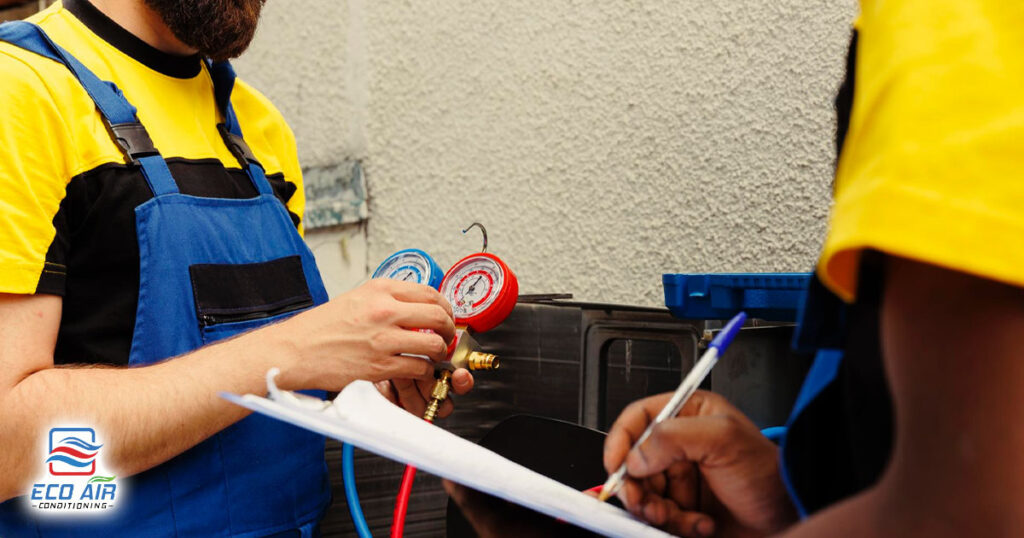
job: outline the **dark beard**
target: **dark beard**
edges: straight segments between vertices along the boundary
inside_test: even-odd
[[[144,0],[145,4],[155,11],[162,19],[177,39],[189,46],[198,50],[201,55],[218,61],[236,58],[247,49],[255,33],[261,10],[265,0]]]

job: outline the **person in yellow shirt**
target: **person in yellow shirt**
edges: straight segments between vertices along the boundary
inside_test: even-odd
[[[605,464],[610,473],[626,460],[631,481],[620,495],[629,510],[677,534],[687,536],[988,536],[1024,535],[1024,283],[1024,5],[993,0],[862,0],[847,81],[837,103],[853,105],[839,113],[839,156],[830,226],[802,318],[799,341],[818,350],[779,450],[723,398],[706,392],[696,395],[677,418],[664,422],[636,451],[629,448],[667,399],[667,394],[636,402],[619,417],[606,441]]]
[[[338,391],[355,379],[370,379],[411,411],[422,414],[434,366],[405,352],[441,360],[454,334],[451,306],[429,286],[376,280],[329,301],[315,262],[302,237],[303,190],[294,137],[281,115],[264,96],[237,78],[227,60],[243,52],[254,34],[263,0],[62,0],[29,20],[0,24],[0,449],[0,536],[313,536],[331,499],[322,437],[246,411],[218,397],[219,392],[264,393],[268,369],[279,367],[278,386],[293,390]],[[54,489],[33,484],[38,477],[80,476],[80,501],[95,478],[117,497],[110,503],[42,503]],[[469,391],[473,379],[465,369],[452,376],[455,393]],[[109,475],[91,477],[98,458],[110,466]],[[77,513],[80,504],[98,504],[99,514]]]

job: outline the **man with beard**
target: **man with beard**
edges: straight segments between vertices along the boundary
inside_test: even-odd
[[[284,389],[337,391],[355,379],[369,379],[415,414],[423,411],[433,366],[404,352],[442,360],[454,330],[450,306],[434,289],[407,283],[375,280],[329,302],[311,254],[300,237],[304,201],[294,139],[280,114],[262,95],[236,79],[226,60],[243,52],[254,34],[263,0],[63,0],[29,20],[0,26],[0,317],[0,502],[0,536],[227,536],[313,536],[330,498],[321,437],[244,411],[218,398],[218,392],[263,393],[268,369],[280,367],[277,383]],[[95,430],[94,447],[67,460],[89,475],[97,460],[120,481],[115,510],[85,517],[34,510],[26,496],[46,470],[47,442],[61,425]],[[473,378],[463,369],[453,379],[456,392],[468,391]],[[432,329],[431,335],[406,327]]]

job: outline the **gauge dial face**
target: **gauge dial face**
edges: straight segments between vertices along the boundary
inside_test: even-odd
[[[401,252],[392,256],[383,262],[374,273],[372,278],[384,278],[421,284],[429,283],[431,276],[431,264],[421,254],[414,252]]]
[[[485,311],[494,304],[505,284],[505,275],[503,269],[492,259],[482,256],[475,256],[463,260],[450,270],[442,286],[441,293],[451,304],[456,318],[467,318],[475,316]]]

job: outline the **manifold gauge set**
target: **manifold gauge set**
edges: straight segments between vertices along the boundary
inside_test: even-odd
[[[437,289],[452,306],[456,328],[455,338],[448,348],[446,360],[434,363],[435,377],[423,420],[433,423],[443,401],[448,398],[454,373],[459,367],[477,371],[498,369],[500,363],[496,356],[481,351],[472,335],[488,331],[502,323],[514,309],[518,296],[518,283],[515,275],[499,257],[487,252],[487,232],[481,224],[475,223],[462,232],[478,226],[483,234],[483,249],[458,260],[447,272],[423,250],[407,249],[396,252],[384,260],[372,274],[372,278],[383,278],[426,285]],[[330,417],[359,412],[354,408],[335,407],[335,401],[322,400],[308,395],[278,389],[273,379],[278,373],[276,368],[267,373],[268,397],[221,395],[230,401],[271,416],[323,433],[335,428]],[[344,443],[342,457],[342,469],[348,506],[359,538],[372,538],[358,498],[355,482],[353,445]],[[416,471],[415,466],[407,465],[395,504],[390,538],[402,538],[410,493]]]

